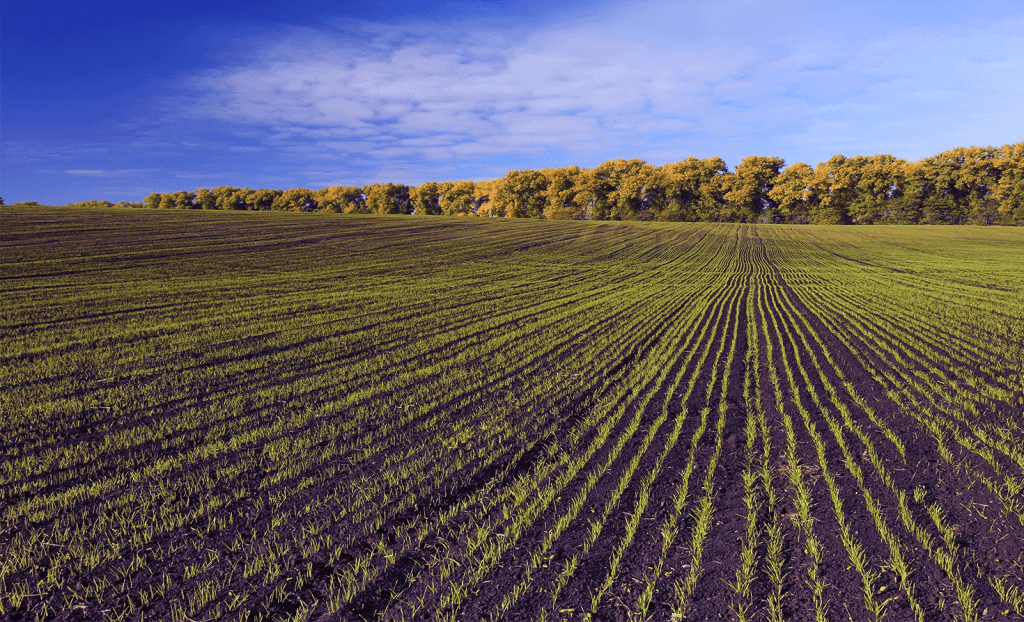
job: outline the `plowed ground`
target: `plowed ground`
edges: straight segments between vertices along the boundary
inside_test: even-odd
[[[694,224],[517,222],[480,219],[3,208],[0,255],[0,617],[12,620],[440,620],[1011,620],[1024,614],[1024,231],[961,227],[812,227]]]

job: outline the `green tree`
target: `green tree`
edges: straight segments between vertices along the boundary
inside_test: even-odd
[[[1024,226],[1024,143],[1017,143],[1005,145],[999,148],[997,164],[999,168],[999,180],[994,189],[993,196],[998,206],[999,222]]]
[[[274,209],[274,204],[283,193],[282,190],[261,188],[256,190],[250,191],[245,198],[248,208],[255,211],[268,211]]]
[[[648,183],[648,193],[651,209],[658,220],[669,221],[713,221],[721,219],[723,204],[723,184],[729,171],[725,161],[717,157],[702,159],[691,157],[682,161],[663,165],[655,168]]]
[[[66,207],[79,208],[104,208],[115,207],[112,202],[104,200],[90,200],[86,201],[66,204]],[[38,203],[32,202],[28,203],[38,205]]]
[[[855,167],[847,164],[847,157],[838,153],[825,162],[819,163],[815,170],[810,189],[817,201],[809,207],[809,222],[817,224],[848,224],[850,220],[849,209],[856,197],[858,177]]]
[[[751,156],[742,160],[726,183],[726,191],[724,195],[729,219],[745,222],[773,222],[778,220],[780,216],[777,204],[770,195],[774,183],[784,165],[784,159],[775,157]]]
[[[647,216],[647,184],[654,170],[653,166],[640,159],[618,159],[601,163],[596,168],[587,170],[580,178],[579,198],[586,207],[591,220],[632,220]]]
[[[845,214],[844,218],[854,223],[867,224],[878,222],[904,222],[904,217],[896,200],[902,196],[906,186],[907,162],[887,154],[871,156],[856,156],[848,159],[841,155],[834,156],[824,165],[818,165],[821,170],[815,189],[832,212]]]
[[[888,203],[888,214],[884,221],[893,224],[916,224],[922,221],[923,213],[923,207],[928,185],[923,173],[923,169],[919,163],[903,161],[898,176],[900,186]]]
[[[195,192],[189,191],[177,191],[179,192],[173,193],[175,202],[174,208],[179,210],[184,209],[193,209],[197,207],[193,204],[196,196]]]
[[[160,193],[152,193],[144,198],[143,202],[146,208],[151,209],[158,209],[163,201],[163,195]]]
[[[957,224],[972,222],[978,224],[991,224],[998,219],[998,201],[992,196],[999,185],[1000,168],[997,164],[997,150],[991,147],[959,147],[922,160],[922,171],[927,181],[928,195],[925,199],[925,218],[930,221]]]
[[[966,222],[966,218],[953,198],[937,188],[934,182],[934,171],[921,162],[917,162],[913,178],[908,178],[908,183],[905,191],[912,191],[915,197],[919,214],[919,222],[923,224],[962,224]]]
[[[812,187],[814,175],[814,169],[805,163],[796,163],[786,168],[780,172],[769,192],[769,198],[776,203],[781,219],[787,223],[802,224],[809,222],[810,207],[815,204],[817,199]]]
[[[614,220],[651,220],[649,184],[655,167],[641,160],[629,160],[627,166],[619,171],[618,186],[614,194],[614,204],[611,217]]]

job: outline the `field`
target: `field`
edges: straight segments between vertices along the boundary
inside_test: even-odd
[[[11,620],[759,620],[1017,620],[1024,612],[1024,230],[992,227],[828,227],[773,225],[609,223],[294,214],[2,208],[0,226],[0,618]]]

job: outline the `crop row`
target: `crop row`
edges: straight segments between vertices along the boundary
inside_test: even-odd
[[[0,616],[47,620],[72,610],[105,619],[313,619],[330,612],[344,619],[769,619],[987,619],[1024,614],[1024,502],[1023,271],[1014,231],[967,228],[954,233],[719,225],[501,222],[289,214],[66,212],[58,219],[41,210],[25,214],[0,243],[6,310],[0,354]]]

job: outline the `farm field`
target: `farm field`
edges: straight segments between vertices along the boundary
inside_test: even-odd
[[[1024,613],[1024,229],[988,227],[844,227],[686,223],[673,224],[82,209],[1,208],[0,233],[0,620],[759,620],[1020,620]]]

